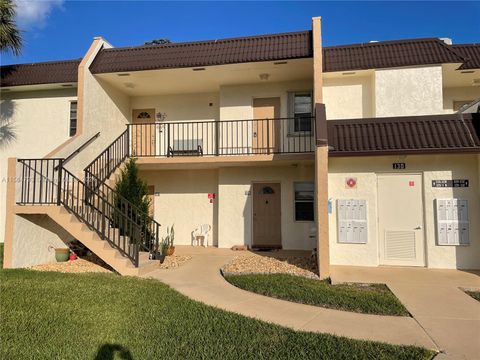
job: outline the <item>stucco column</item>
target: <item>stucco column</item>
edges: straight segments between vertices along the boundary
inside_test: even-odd
[[[315,175],[315,220],[317,232],[317,246],[319,275],[322,280],[330,276],[328,217],[328,151],[326,118],[325,113],[325,108],[323,104],[323,94],[322,89],[323,85],[322,72],[323,72],[321,21],[321,17],[314,17],[312,20],[313,62],[314,72],[314,94],[316,125]]]
[[[12,266],[13,237],[14,217],[14,210],[16,195],[15,197],[16,185],[16,174],[17,158],[8,158],[7,167],[7,175],[6,200],[6,220],[5,225],[4,248],[4,261],[3,268],[11,268]]]

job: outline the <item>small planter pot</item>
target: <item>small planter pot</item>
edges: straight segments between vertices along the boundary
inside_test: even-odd
[[[173,255],[175,251],[175,246],[171,246],[167,248],[166,255],[169,256]]]
[[[70,249],[68,248],[56,248],[55,251],[55,258],[57,262],[65,262],[69,260]]]

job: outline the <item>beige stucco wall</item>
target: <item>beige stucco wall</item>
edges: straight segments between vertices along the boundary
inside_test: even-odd
[[[204,154],[211,154],[215,153],[215,133],[213,125],[209,122],[219,121],[219,93],[196,93],[192,94],[164,95],[136,97],[131,97],[131,109],[154,109],[156,114],[161,113],[167,116],[160,122],[176,123],[188,121],[189,122],[201,122],[184,125],[178,125],[170,126],[170,132],[164,128],[156,140],[156,153],[166,156],[168,152],[168,146],[174,146],[173,142],[177,140],[184,139],[188,135],[190,140],[196,140],[202,147]],[[142,131],[148,131],[147,128],[140,128],[133,134],[137,134]],[[168,136],[170,136],[170,143],[168,143]],[[159,130],[162,128],[158,127],[155,129]]]
[[[314,222],[294,222],[294,182],[310,181],[314,183],[314,167],[313,163],[291,166],[251,167],[223,168],[219,169],[218,203],[219,215],[218,229],[219,233],[219,247],[228,248],[235,245],[252,245],[252,199],[251,190],[253,182],[281,182],[281,204],[282,208],[281,221],[282,245],[284,249],[300,249],[311,250],[315,246],[315,239],[309,239],[310,229],[314,226]]]
[[[12,246],[12,267],[14,268],[31,266],[56,261],[54,248],[67,248],[66,244],[74,239],[64,229],[53,221],[47,215],[22,215],[24,216],[14,215],[14,236]]]
[[[228,85],[220,87],[220,120],[228,120],[249,119],[253,119],[253,99],[257,98],[280,97],[281,104],[280,117],[288,117],[288,92],[293,91],[312,91],[313,87],[313,79],[302,80],[285,82],[267,82],[262,84],[242,85]]]
[[[377,117],[421,115],[430,115],[443,113],[442,77],[442,66],[433,66],[402,68],[375,70],[375,113]]]
[[[332,78],[328,77],[323,79],[323,97],[326,108],[327,119],[369,118],[374,116],[373,79],[373,73],[361,76],[348,75]]]
[[[230,120],[253,119],[253,100],[256,98],[269,98],[276,97],[280,98],[280,118],[285,118],[289,117],[288,100],[288,92],[302,91],[311,92],[313,89],[313,84],[311,79],[306,80],[302,80],[283,82],[268,82],[260,84],[242,85],[229,85],[220,87],[220,121]],[[253,146],[253,136],[254,131],[252,123],[241,123],[240,128],[240,134],[245,135],[238,137],[237,132],[238,124],[231,123],[227,126],[222,127],[220,135],[223,140],[219,145],[220,151],[228,153],[235,152],[237,148],[244,152],[250,150]],[[302,151],[309,150],[314,141],[312,137],[301,138],[294,136],[289,136],[289,130],[287,121],[277,120],[275,124],[279,140],[278,148],[284,151]]]
[[[217,169],[173,170],[158,171],[154,170],[141,171],[140,175],[151,185],[155,185],[155,220],[162,224],[162,234],[166,232],[166,227],[175,224],[176,244],[183,245],[191,245],[191,233],[194,229],[202,224],[212,225],[211,244],[224,248],[229,248],[234,245],[251,244],[252,234],[252,197],[250,193],[253,182],[280,182],[282,189],[282,241],[284,249],[312,249],[314,245],[314,239],[309,239],[310,230],[314,222],[294,222],[294,181],[314,181],[314,174],[313,163],[307,165],[287,166],[224,167]],[[216,197],[211,204],[208,198],[208,193],[215,193]]]
[[[195,94],[161,95],[155,96],[131,97],[131,109],[147,109],[154,108],[156,112],[166,113],[165,121],[169,122],[186,121],[211,121],[218,120],[219,116],[219,93],[197,93]]]
[[[5,209],[7,161],[8,157],[27,158],[40,158],[44,156],[69,138],[70,101],[76,100],[76,89],[66,89],[38,91],[32,92],[2,92],[0,106],[0,123],[10,123],[16,136],[14,141],[0,148],[0,200],[0,242],[4,242],[5,222]]]
[[[329,197],[332,201],[333,211],[329,216],[330,232],[330,254],[332,264],[345,265],[378,266],[379,262],[377,218],[377,196],[376,192],[377,182],[376,173],[392,173],[392,162],[405,162],[407,167],[404,173],[423,173],[424,218],[426,261],[427,266],[433,268],[460,268],[465,269],[480,268],[480,220],[479,164],[477,155],[423,155],[400,158],[395,156],[354,158],[331,158],[329,164]],[[434,220],[434,199],[439,198],[450,198],[454,197],[469,200],[470,238],[470,246],[436,246],[436,232]],[[367,244],[337,244],[336,203],[337,198],[351,198],[366,199],[368,203],[368,225],[369,239]],[[467,179],[471,182],[469,188],[434,188],[430,185],[434,179]],[[345,189],[345,177],[357,177],[357,189]]]
[[[469,86],[467,87],[448,87],[443,89],[443,109],[445,113],[450,113],[454,112],[453,107],[453,101],[465,101],[474,100],[480,98],[480,87]]]
[[[140,176],[146,180],[148,184],[155,187],[154,205],[155,213],[154,217],[162,226],[161,233],[164,237],[167,227],[174,225],[175,231],[175,243],[178,245],[191,245],[191,233],[194,229],[203,224],[208,224],[213,227],[210,239],[210,245],[217,244],[217,217],[216,219],[217,199],[212,203],[209,202],[208,193],[218,193],[218,177],[217,170],[209,169],[211,170],[176,170],[154,171],[141,171]]]
[[[103,47],[111,47],[107,42],[100,41],[97,47],[93,52],[91,58],[86,62],[83,74],[83,134],[56,154],[57,157],[66,157],[99,131],[101,135],[66,165],[69,170],[83,177],[82,170],[109,145],[111,144],[113,140],[126,130],[126,125],[130,119],[130,98],[126,94],[115,88],[91,74],[88,68],[93,60],[96,53]]]

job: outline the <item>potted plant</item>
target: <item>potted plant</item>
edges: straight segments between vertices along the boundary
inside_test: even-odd
[[[169,246],[169,242],[168,237],[167,238],[163,238],[162,241],[160,249],[160,254],[161,254],[159,259],[161,264],[162,263],[163,263],[167,254]]]
[[[155,237],[155,241],[153,245],[152,249],[149,254],[149,259],[152,260],[160,260],[160,263],[163,263],[167,252],[169,241],[167,238],[162,238],[161,242],[158,237]]]
[[[155,241],[149,255],[149,259],[152,260],[161,260],[162,263],[164,259],[164,255],[162,254],[162,250],[160,242],[158,237],[155,237]]]
[[[55,248],[55,258],[57,262],[64,262],[68,261],[70,252],[70,249],[68,248]]]
[[[167,235],[166,239],[168,239],[168,246],[166,250],[166,255],[169,256],[173,255],[174,251],[175,251],[174,240],[174,226],[172,225],[173,226],[169,229],[167,226]]]

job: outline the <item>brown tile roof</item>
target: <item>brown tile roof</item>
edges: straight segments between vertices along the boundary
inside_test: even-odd
[[[91,65],[90,70],[94,73],[99,73],[202,66],[261,61],[271,61],[311,57],[313,56],[311,31],[298,32],[227,39],[219,40],[144,46],[106,49],[101,51]],[[324,61],[324,72],[398,67],[403,66],[452,63],[463,63],[463,57],[437,38],[402,40],[328,47],[323,48]]]
[[[3,87],[25,85],[30,85],[54,83],[66,83],[77,82],[77,70],[81,60],[64,60],[66,61],[43,62],[28,64],[8,65],[0,67],[0,86]]]
[[[480,152],[480,114],[463,114],[463,121],[458,113],[449,115],[423,116],[344,120],[327,120],[328,136],[328,143],[331,148],[329,156],[345,156],[432,153],[459,152]]]
[[[323,52],[324,58],[324,72],[344,71],[399,67],[404,66],[437,64],[448,63],[463,63],[463,58],[442,41],[436,38],[429,38],[425,39],[416,39],[378,42],[329,47],[325,47]]]
[[[472,69],[480,69],[480,44],[460,44],[456,45],[452,45],[453,50],[455,51],[466,60],[460,67],[459,70]]]
[[[133,47],[105,49],[98,54],[90,67],[91,73],[99,73],[146,70],[166,68],[175,68],[205,66],[238,63],[281,60],[312,57],[312,35],[311,31],[296,32],[255,36],[197,42],[175,43],[164,45],[148,45]]]
[[[313,56],[311,31],[295,32],[206,41],[107,49],[101,50],[89,68],[94,73],[99,73],[146,70],[153,69],[191,67],[262,61],[274,61],[301,58],[308,58]],[[435,38],[424,39],[402,40],[328,47],[323,48],[324,59],[323,64],[325,72],[342,71],[447,63],[463,63],[461,69],[480,68],[480,45],[472,44],[450,46]],[[77,69],[79,60],[1,66],[0,87],[11,86],[67,82],[75,82],[77,78]]]

